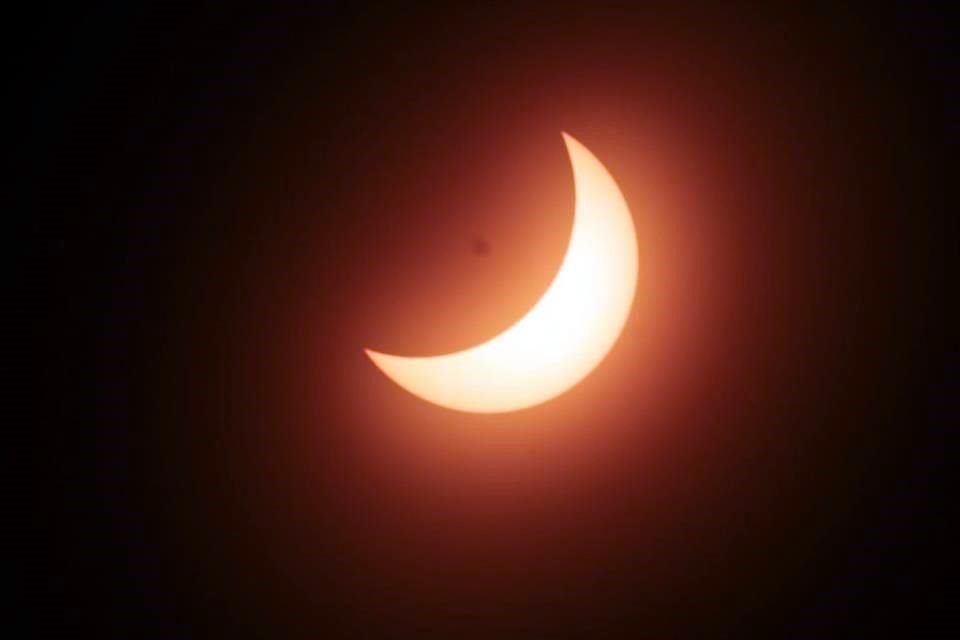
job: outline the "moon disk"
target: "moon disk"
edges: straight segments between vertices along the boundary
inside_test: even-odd
[[[635,296],[638,272],[637,239],[632,217],[618,186],[600,161],[583,145],[564,132],[563,137],[573,169],[575,189],[575,214],[570,242],[558,272],[540,300],[514,325],[484,343],[461,351],[428,357],[405,357],[365,350],[372,362],[397,384],[424,400],[450,409],[475,413],[509,412],[541,404],[570,389],[596,368],[616,342],[626,322]]]

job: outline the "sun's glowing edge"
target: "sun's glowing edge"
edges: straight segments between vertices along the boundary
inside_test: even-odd
[[[566,132],[562,134],[572,164],[575,187],[575,211],[573,228],[565,256],[552,282],[538,302],[514,325],[479,345],[452,353],[423,357],[404,357],[363,349],[372,362],[398,385],[427,401],[452,409],[474,413],[495,413],[519,410],[540,404],[569,390],[598,366],[616,342],[628,318],[636,290],[638,263],[636,235],[632,217],[618,186],[602,164],[590,151]]]

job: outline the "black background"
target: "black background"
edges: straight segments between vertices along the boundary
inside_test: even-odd
[[[40,436],[38,480],[25,487],[39,513],[41,550],[30,570],[40,587],[38,626],[108,637],[490,637],[832,637],[902,628],[918,635],[948,624],[950,532],[946,528],[946,433],[956,424],[954,343],[947,340],[945,256],[956,248],[946,202],[950,186],[943,158],[953,129],[946,17],[912,4],[745,12],[709,7],[505,6],[467,9],[383,8],[331,3],[293,10],[105,3],[38,16],[19,55],[26,112],[14,136],[36,184],[27,228],[41,241],[21,267],[33,341],[25,364],[39,397],[26,427]],[[681,457],[691,469],[677,518],[686,539],[655,559],[637,513],[613,515],[616,498],[648,480],[636,469],[622,473],[594,511],[610,518],[571,543],[604,547],[591,574],[559,564],[557,584],[592,581],[569,594],[535,579],[523,596],[495,598],[497,571],[473,567],[492,587],[473,600],[443,599],[416,568],[364,582],[366,564],[344,552],[399,533],[344,518],[342,474],[363,419],[343,416],[343,384],[321,391],[311,418],[302,412],[313,382],[277,381],[280,364],[316,367],[311,348],[335,364],[311,374],[360,378],[362,345],[413,354],[470,344],[516,317],[541,291],[562,249],[562,232],[547,220],[511,245],[477,206],[447,225],[424,202],[428,192],[449,201],[467,200],[474,180],[521,210],[508,177],[491,169],[512,137],[529,136],[546,174],[567,178],[558,131],[570,130],[615,167],[617,130],[640,102],[670,126],[690,129],[684,144],[700,150],[700,170],[735,193],[716,197],[714,216],[742,237],[754,271],[737,286],[699,274],[723,305],[745,310],[739,365],[757,397],[728,403],[697,387],[677,423],[737,425],[739,459],[723,438],[708,437]],[[453,286],[385,300],[374,293],[391,277],[422,278],[446,258],[454,282],[486,260],[490,271],[460,301]],[[431,299],[484,309],[499,298],[505,307],[460,333],[422,332]],[[317,429],[323,450],[308,473],[283,471],[302,463],[284,444],[264,445],[263,433]],[[523,249],[547,236],[555,253],[531,258],[533,274],[517,295],[481,293],[522,264]],[[276,338],[270,316],[300,313],[314,332]],[[776,201],[777,223],[737,205]],[[400,406],[417,422],[436,419],[412,400]],[[789,340],[808,328],[820,340],[804,345]],[[439,530],[470,537],[467,520]],[[288,302],[312,290],[309,311]],[[741,188],[770,184],[754,201]],[[327,496],[305,510],[303,492]],[[793,440],[774,433],[801,424]],[[767,386],[759,382],[770,370],[782,374]],[[708,487],[722,497],[697,502]]]

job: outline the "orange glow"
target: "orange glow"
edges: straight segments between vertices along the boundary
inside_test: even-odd
[[[634,300],[638,273],[637,241],[632,217],[618,186],[599,160],[580,143],[564,132],[564,138],[573,169],[576,197],[574,224],[567,252],[551,285],[533,308],[510,328],[480,345],[462,351],[430,357],[403,357],[366,350],[367,355],[392,380],[410,392],[434,404],[471,413],[497,413],[517,410],[547,402],[577,384],[601,362],[621,334]]]

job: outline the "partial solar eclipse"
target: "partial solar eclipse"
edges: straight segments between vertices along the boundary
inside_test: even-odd
[[[616,342],[624,327],[634,300],[638,274],[637,238],[630,211],[614,179],[591,151],[565,132],[563,137],[573,170],[575,190],[575,215],[570,241],[559,270],[541,299],[514,325],[484,343],[458,352],[426,357],[405,357],[365,350],[373,363],[398,385],[426,401],[455,410],[474,413],[508,412],[541,404],[572,388],[598,366]]]

